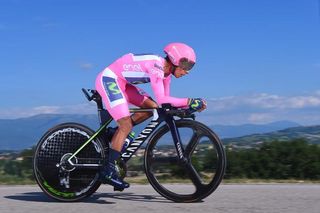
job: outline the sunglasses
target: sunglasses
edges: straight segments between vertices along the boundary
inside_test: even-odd
[[[190,61],[186,58],[181,58],[183,59],[180,59],[179,63],[179,67],[184,70],[188,71],[192,69],[195,63],[196,62]]]

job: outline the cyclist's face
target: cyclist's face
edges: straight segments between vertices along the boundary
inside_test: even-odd
[[[189,71],[187,71],[179,67],[176,67],[174,74],[175,77],[178,78],[179,78],[189,73]]]

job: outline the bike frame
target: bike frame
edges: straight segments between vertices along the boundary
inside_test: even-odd
[[[141,112],[153,112],[153,118],[149,123],[133,141],[126,149],[124,153],[121,154],[121,159],[125,162],[129,161],[134,154],[157,128],[162,122],[166,122],[171,132],[175,146],[180,162],[187,162],[183,154],[184,153],[183,146],[181,140],[180,135],[175,123],[174,114],[175,110],[171,110],[169,105],[164,105],[160,108],[152,109],[130,109],[130,113]],[[101,105],[97,101],[98,107],[98,112],[101,126],[84,144],[69,157],[68,162],[71,166],[78,167],[101,167],[103,164],[80,164],[72,162],[72,161],[76,156],[82,150],[91,142],[98,136],[104,132],[105,132],[106,127],[110,124],[113,119],[112,118],[107,111],[103,109]]]

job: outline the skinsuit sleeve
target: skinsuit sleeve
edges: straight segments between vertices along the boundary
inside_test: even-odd
[[[181,98],[171,97],[170,94],[170,88],[171,76],[168,76],[168,77],[164,79],[163,74],[164,76],[163,71],[158,68],[154,66],[150,68],[150,80],[151,86],[155,96],[156,100],[160,105],[164,103],[169,103],[173,105],[171,106],[178,107],[186,107],[188,102],[188,98]]]

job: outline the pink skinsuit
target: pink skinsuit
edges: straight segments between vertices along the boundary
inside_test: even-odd
[[[162,57],[154,55],[136,55],[129,53],[120,58],[106,68],[97,76],[96,83],[96,88],[102,98],[106,108],[113,118],[117,120],[130,115],[129,108],[129,103],[139,106],[149,97],[145,92],[133,85],[134,84],[146,83],[150,82],[153,91],[158,104],[169,103],[176,107],[187,107],[188,98],[176,98],[170,96],[170,88],[171,74],[165,78],[164,73],[164,69],[163,69],[165,61]]]

